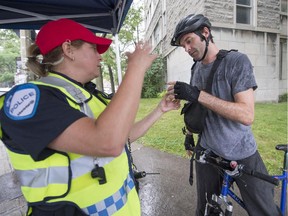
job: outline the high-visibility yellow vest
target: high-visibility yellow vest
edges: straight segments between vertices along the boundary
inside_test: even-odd
[[[29,206],[42,205],[46,203],[67,202],[74,203],[88,215],[113,215],[134,216],[141,215],[139,198],[132,178],[129,172],[129,167],[127,154],[124,149],[121,155],[117,157],[99,157],[95,158],[87,156],[71,153],[57,152],[42,161],[34,161],[30,155],[22,154],[7,149],[11,162],[20,181],[22,193],[27,201]],[[81,111],[91,118],[97,118],[106,106],[103,101],[110,102],[99,94],[99,98],[92,95],[84,89],[72,82],[57,74],[50,73],[48,77],[41,78],[39,81],[32,82],[37,85],[47,85],[58,89],[66,95],[70,106]],[[107,182],[100,185],[98,180],[91,177],[91,170],[95,167],[95,163],[104,168]],[[3,99],[0,99],[0,103],[3,103]]]

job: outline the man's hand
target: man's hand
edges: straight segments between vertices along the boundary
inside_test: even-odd
[[[183,82],[177,81],[175,85],[174,84],[174,89],[175,99],[181,99],[186,100],[192,102],[197,102],[199,97],[200,92],[198,88],[196,86],[192,86],[188,84]]]

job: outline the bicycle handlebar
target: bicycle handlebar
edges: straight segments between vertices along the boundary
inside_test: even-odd
[[[241,165],[238,165],[238,169],[244,173],[249,175],[254,176],[258,178],[268,182],[277,186],[279,185],[279,179],[276,178],[272,176],[266,175],[262,173],[258,172],[248,168],[243,165],[239,164]]]
[[[245,173],[245,174],[253,176],[268,182],[277,186],[279,185],[279,179],[275,178],[275,177],[258,172],[246,167],[242,164],[239,164],[235,161],[229,161],[217,156],[217,157],[212,156],[203,152],[201,153],[203,153],[199,160],[197,160],[201,163],[208,163],[215,166],[219,167],[225,171],[229,175],[233,177],[240,173]],[[234,173],[234,174],[231,173],[235,172]]]

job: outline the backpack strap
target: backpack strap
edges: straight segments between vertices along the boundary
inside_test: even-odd
[[[237,52],[239,50],[234,49],[228,50],[220,49],[218,53],[215,61],[210,72],[210,73],[207,84],[206,90],[207,92],[211,93],[211,90],[212,89],[208,88],[210,84],[211,85],[212,85],[213,79],[213,75],[216,70],[218,67],[221,61],[229,52],[233,51]],[[191,75],[190,84],[194,73],[193,70],[195,66],[198,61],[195,61],[192,66],[191,69]],[[207,91],[207,87],[208,89]],[[208,91],[209,89],[210,91]]]
[[[228,51],[229,50],[225,50],[221,49],[218,53],[215,61],[214,62],[208,78],[206,86],[206,92],[211,93],[212,93],[212,85],[214,77],[214,75],[223,58],[230,52],[233,51],[237,51],[239,50],[232,49]]]

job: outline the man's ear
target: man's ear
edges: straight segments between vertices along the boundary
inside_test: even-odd
[[[207,39],[209,37],[210,33],[210,32],[209,28],[205,27],[203,27],[202,32],[201,32],[203,36]]]

